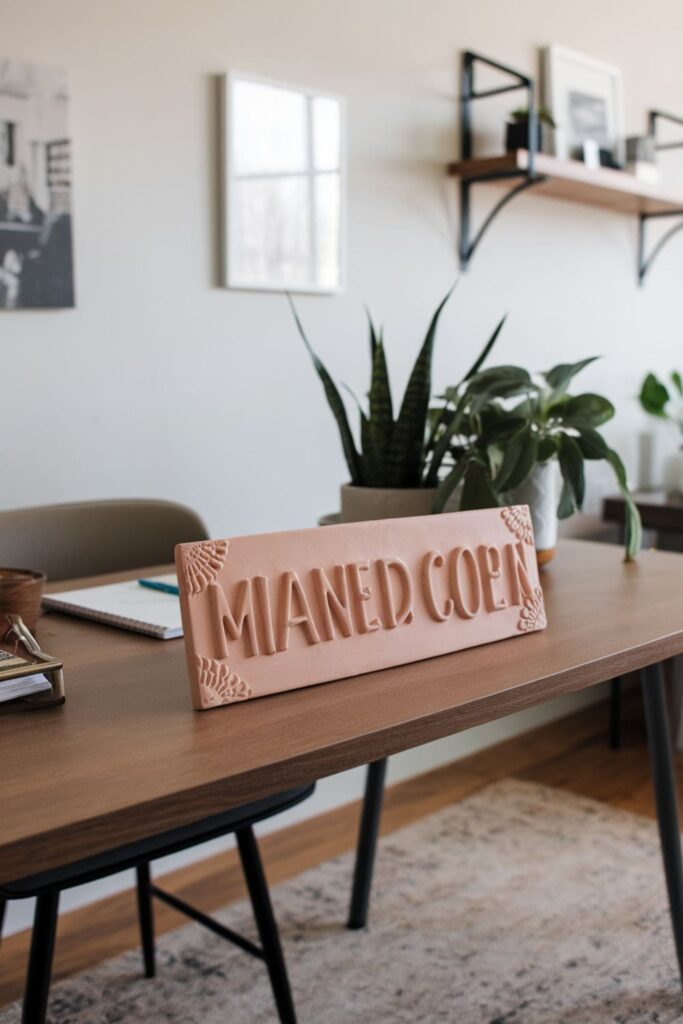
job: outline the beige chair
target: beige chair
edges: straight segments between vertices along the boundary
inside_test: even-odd
[[[168,501],[140,499],[123,499],[85,502],[28,508],[0,512],[0,566],[43,570],[51,580],[63,580],[172,562],[176,543],[208,539],[207,530],[201,518],[188,507]]]
[[[37,897],[22,1015],[22,1024],[44,1024],[48,998],[60,891],[132,867],[136,867],[138,908],[145,975],[152,978],[156,971],[152,897],[164,901],[243,950],[263,960],[268,971],[279,1018],[282,1024],[296,1024],[296,1015],[267,884],[252,826],[300,803],[311,795],[315,785],[305,785],[281,792],[196,822],[40,875],[35,875],[0,886],[0,933],[6,900]],[[148,500],[110,500],[14,510],[0,513],[0,566],[43,570],[52,581],[171,563],[176,543],[208,539],[206,528],[199,516],[189,508],[171,502]],[[151,882],[150,861],[228,834],[234,833],[261,942],[260,947]]]

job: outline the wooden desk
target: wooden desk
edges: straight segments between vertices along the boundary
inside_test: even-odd
[[[0,789],[0,883],[57,866],[195,820],[276,791],[351,768],[650,665],[645,688],[659,812],[679,954],[683,964],[683,889],[680,884],[680,846],[659,662],[683,652],[683,565],[679,555],[645,551],[635,563],[625,564],[617,546],[566,540],[543,577],[549,625],[546,631],[384,671],[201,713],[191,710],[182,641],[163,642],[56,614],[41,618],[38,635],[46,650],[64,658],[67,704],[58,710],[1,716],[2,785]]]

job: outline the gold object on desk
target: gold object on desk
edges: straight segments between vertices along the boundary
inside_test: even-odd
[[[8,613],[0,623],[0,713],[27,710],[34,710],[61,705],[65,700],[62,662],[42,650],[20,616]],[[16,696],[8,697],[6,691],[12,692],[15,688],[3,684],[17,683],[17,691],[24,689],[29,692],[18,692]],[[21,688],[22,680],[26,681],[27,687]],[[3,686],[6,692],[2,697]]]

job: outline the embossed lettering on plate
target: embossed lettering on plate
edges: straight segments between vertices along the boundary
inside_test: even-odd
[[[509,508],[348,524],[299,531],[178,545],[176,555],[188,666],[194,707],[203,709],[381,669],[544,629],[546,618],[535,555],[531,519],[526,505]]]

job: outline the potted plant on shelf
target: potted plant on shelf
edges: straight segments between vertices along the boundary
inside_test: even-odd
[[[683,376],[677,371],[672,371],[669,376],[670,385],[669,387],[654,374],[649,372],[643,381],[639,397],[640,403],[646,413],[674,424],[683,436]],[[671,487],[679,493],[683,492],[683,443],[678,453],[669,460],[668,475]]]
[[[509,119],[506,123],[505,140],[506,152],[513,152],[519,149],[529,149],[529,108],[519,108],[509,113]],[[537,129],[535,147],[536,151],[542,151],[546,142],[545,135],[545,128],[555,129],[556,125],[548,109],[542,106],[537,112]]]
[[[290,302],[297,327],[315,366],[337,425],[351,481],[341,486],[341,521],[346,522],[426,514],[431,512],[437,489],[439,468],[446,451],[435,453],[429,428],[433,350],[440,315],[453,290],[452,288],[439,305],[433,316],[409,378],[397,416],[394,411],[382,330],[377,330],[368,314],[371,369],[367,408],[354,398],[359,409],[359,446],[350,427],[345,405],[337,386],[310,344],[291,298]],[[494,344],[502,325],[501,321],[474,364],[462,380],[461,385],[477,374]]]
[[[499,366],[477,371],[468,380],[445,392],[443,406],[432,410],[433,429],[432,456],[436,463],[450,466],[449,472],[440,483],[433,509],[440,512],[457,489],[460,510],[512,504],[529,504],[540,564],[554,557],[558,518],[567,518],[584,506],[584,460],[605,460],[612,468],[626,503],[626,560],[633,560],[641,544],[640,516],[630,494],[625,469],[618,454],[609,446],[597,429],[613,417],[615,409],[605,397],[590,393],[571,395],[567,391],[574,376],[597,358],[592,357],[573,364],[561,364],[533,379],[526,369],[515,366]],[[555,463],[559,463],[562,489],[557,501]]]

